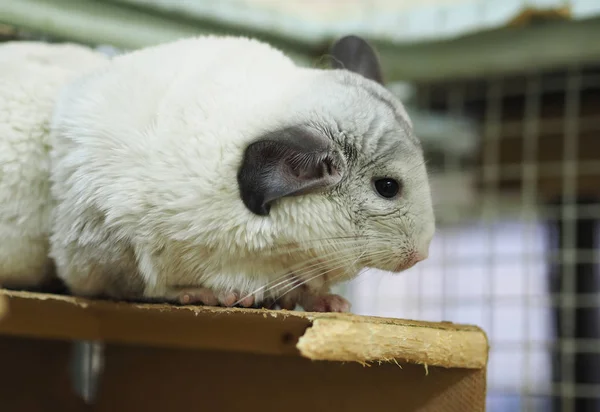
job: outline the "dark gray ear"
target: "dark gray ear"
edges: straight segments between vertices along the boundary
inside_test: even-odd
[[[334,43],[330,49],[330,53],[332,57],[332,67],[338,69],[345,69],[359,74],[366,78],[377,82],[383,85],[383,80],[380,63],[376,53],[372,47],[363,39],[354,35],[350,35],[341,38]]]
[[[302,127],[291,127],[269,133],[247,147],[244,153],[242,164],[237,176],[241,197],[247,208],[255,214],[264,216],[269,214],[271,204],[278,199],[289,196],[295,196],[326,189],[338,183],[342,178],[341,163],[335,152],[331,151],[331,142],[327,137],[319,135],[318,132]]]

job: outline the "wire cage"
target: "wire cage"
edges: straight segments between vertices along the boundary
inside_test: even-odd
[[[600,282],[598,278],[598,222],[600,211],[600,64],[572,65],[567,64],[549,69],[531,69],[517,73],[414,84],[414,110],[468,120],[475,127],[477,140],[471,155],[463,156],[451,150],[428,153],[438,229],[428,260],[399,276],[365,273],[349,287],[357,312],[366,314],[473,323],[481,326],[487,331],[491,344],[488,384],[488,411],[600,411]]]

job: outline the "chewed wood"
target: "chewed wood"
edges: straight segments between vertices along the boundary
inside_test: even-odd
[[[347,361],[366,363],[386,361],[405,362],[455,368],[486,368],[488,345],[484,331],[474,326],[453,324],[447,322],[435,323],[376,317],[369,317],[350,314],[312,313],[279,310],[178,306],[163,304],[140,304],[95,300],[48,294],[0,290],[0,300],[7,299],[10,309],[6,317],[0,320],[0,335],[6,335],[66,340],[79,339],[135,344],[147,346],[214,350],[281,355],[301,356],[316,360]]]
[[[433,328],[422,325],[418,326],[407,324],[379,323],[354,323],[339,319],[315,319],[312,325],[300,339],[297,346],[303,356],[316,360],[352,361],[366,363],[377,361],[391,361],[412,363],[450,368],[482,369],[486,367],[488,354],[488,344],[485,334],[479,330],[456,330]]]

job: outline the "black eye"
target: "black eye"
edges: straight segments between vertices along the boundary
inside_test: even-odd
[[[381,178],[383,179],[378,179],[374,181],[374,185],[376,190],[382,197],[387,198],[393,198],[399,193],[400,189],[400,184],[396,180],[389,178]]]

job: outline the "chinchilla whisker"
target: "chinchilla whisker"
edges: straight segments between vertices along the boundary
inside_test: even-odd
[[[393,240],[388,237],[384,237],[375,235],[371,235],[367,238],[363,236],[354,235],[352,236],[339,236],[335,237],[315,238],[299,241],[289,242],[285,244],[278,245],[274,248],[286,247],[291,245],[314,244],[320,242],[331,242],[333,243],[342,241],[342,243],[345,241],[370,242],[385,241],[389,241]]]
[[[316,249],[334,247],[339,247],[341,248],[350,245],[359,245],[365,247],[369,245],[387,244],[390,241],[374,239],[367,239],[369,240],[351,238],[340,241],[329,241],[329,243],[323,243],[311,242],[313,243],[303,242],[304,243],[309,243],[305,246],[292,243],[285,245],[280,245],[275,248],[266,250],[268,255],[274,256],[283,255],[299,251],[308,251]],[[289,246],[295,246],[292,248]]]
[[[341,262],[345,263],[337,267],[333,270],[348,266],[347,262],[348,260],[347,256],[341,256],[333,260],[323,261],[318,264],[301,268],[305,270],[299,272],[296,270],[296,277],[302,277],[313,273],[324,268],[329,268],[331,264]],[[384,255],[387,253],[384,251],[376,251],[366,254],[365,252],[361,258],[367,257],[369,258],[376,257],[380,255]],[[352,263],[356,263],[357,259]],[[307,271],[306,269],[311,269]]]
[[[344,255],[340,255],[337,253],[330,253],[336,258],[324,261],[328,257],[327,255],[316,257],[311,261],[316,261],[316,263],[307,266],[307,261],[295,266],[302,268],[304,272],[299,272],[304,275],[316,272],[321,270],[324,268],[329,268],[331,264],[336,264],[339,262],[343,262],[343,264],[336,267],[332,270],[336,270],[347,266],[348,257]],[[272,290],[280,285],[291,282],[296,281],[297,277],[293,275],[297,270],[288,269],[285,274],[276,278],[265,285],[246,295],[240,301],[245,298],[261,291],[268,291]]]
[[[325,263],[322,267],[326,267],[328,270],[321,272],[318,270],[322,268],[320,267],[307,272],[300,272],[299,276],[296,276],[296,279],[292,279],[289,283],[293,283],[298,282],[297,278],[301,280],[299,284],[295,284],[291,289],[285,291],[280,295],[282,296],[290,292],[294,289],[320,277],[332,272],[343,268],[347,266],[347,264],[344,264],[332,267],[325,266]],[[382,251],[378,251],[369,255],[369,257],[375,257],[379,255],[385,253]],[[306,276],[316,272],[320,272],[316,275],[312,276],[307,279],[303,279]]]
[[[314,268],[314,270],[319,270],[324,267],[333,262],[345,262],[348,260],[346,256],[341,256],[337,253],[329,254],[337,258],[332,260],[331,259],[326,262],[321,261],[327,258],[327,255],[316,257],[310,260],[302,262],[302,263],[294,266],[301,267],[305,269]],[[263,291],[265,292],[273,289],[281,284],[286,283],[290,279],[294,279],[292,274],[294,270],[289,267],[284,274],[271,281],[259,288],[246,295],[237,301],[240,302],[244,299],[257,293]],[[312,262],[316,261],[317,263],[310,265],[306,267],[307,262]],[[273,284],[279,281],[279,283]]]
[[[294,285],[289,289],[285,290],[284,292],[280,294],[280,298],[281,297],[289,293],[295,289],[304,285],[311,281],[312,281],[329,273],[336,270],[341,268],[345,266],[342,265],[341,266],[332,268],[326,271],[318,273],[318,274],[311,277],[307,279],[305,279],[298,283]]]

